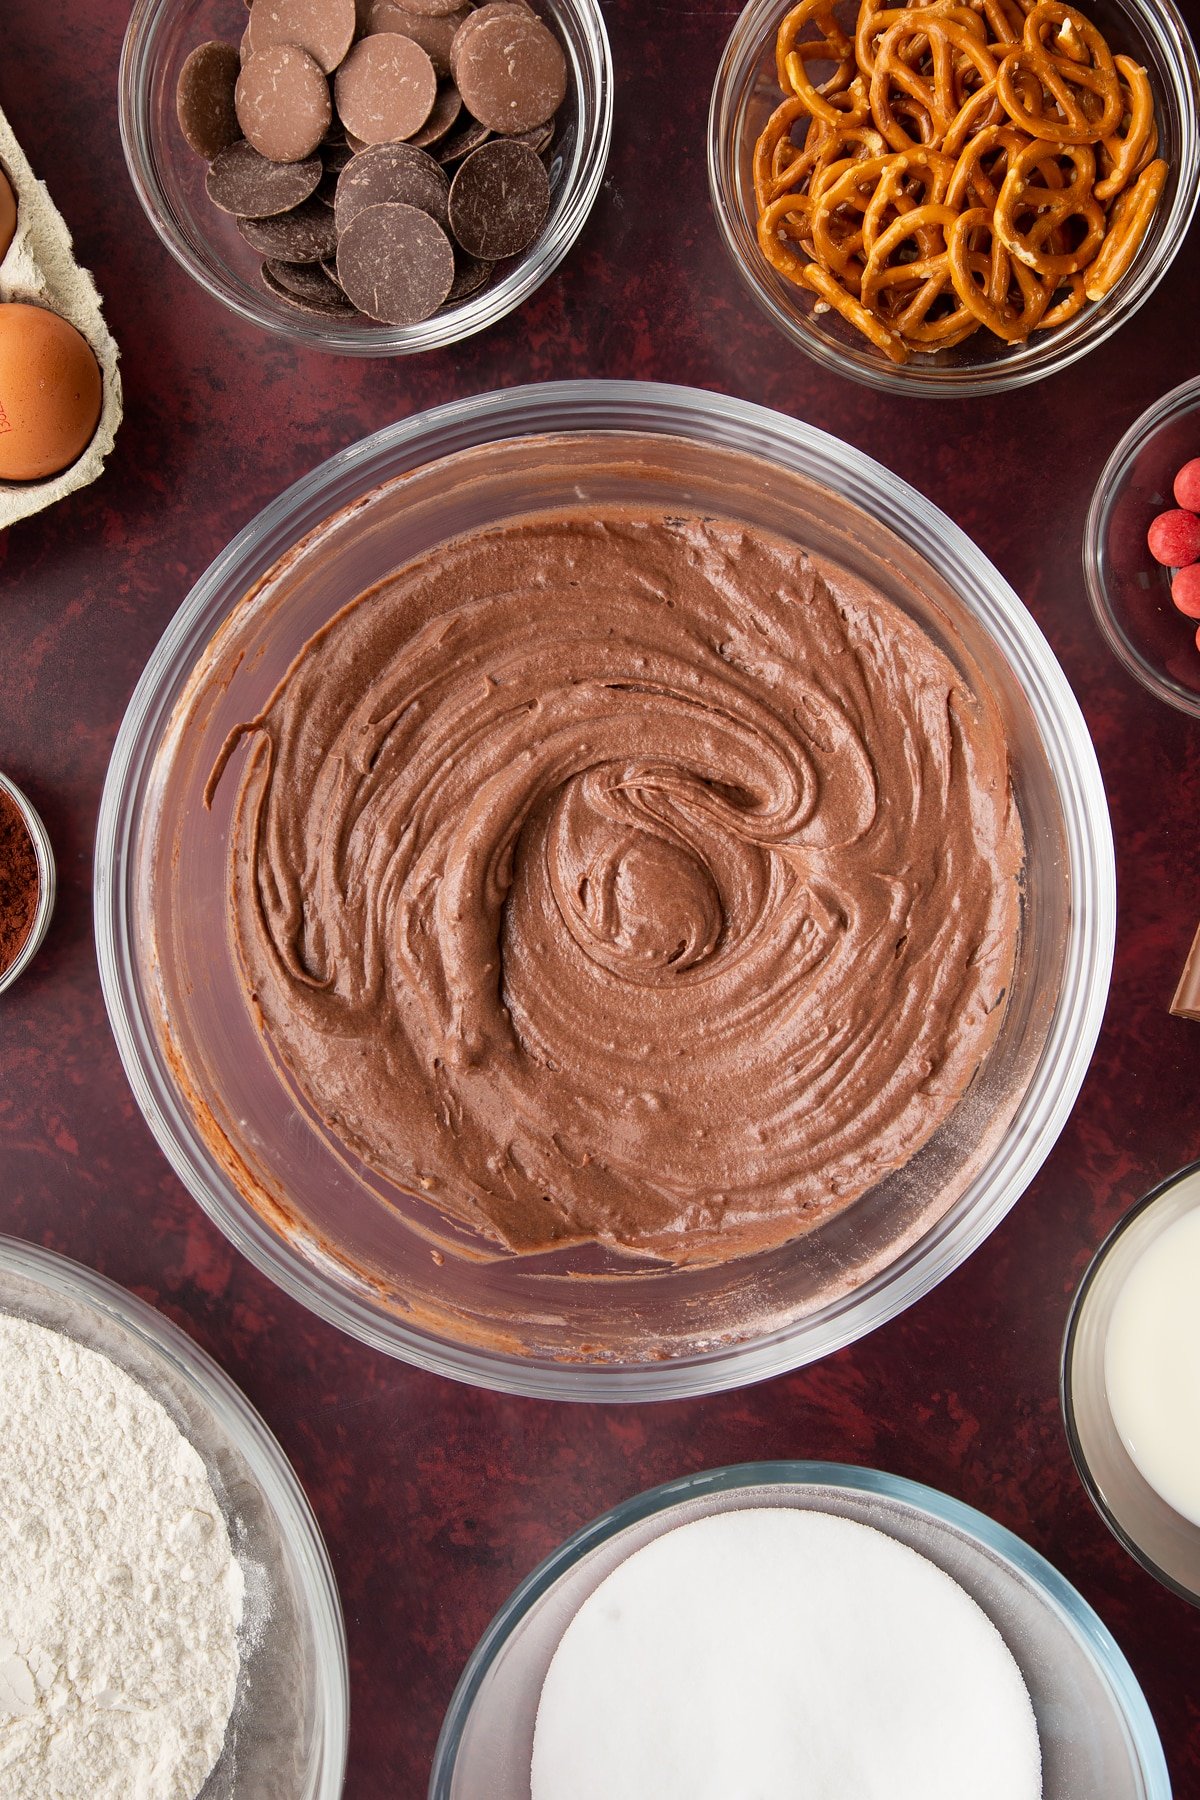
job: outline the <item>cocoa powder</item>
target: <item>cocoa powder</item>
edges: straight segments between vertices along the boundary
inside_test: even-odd
[[[12,965],[24,944],[34,921],[40,893],[40,878],[34,845],[22,815],[8,792],[0,787],[0,976]]]

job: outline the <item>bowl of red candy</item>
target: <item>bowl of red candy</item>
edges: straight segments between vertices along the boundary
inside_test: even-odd
[[[1092,609],[1109,646],[1132,674],[1161,699],[1200,718],[1200,377],[1169,392],[1138,419],[1116,447],[1102,473],[1091,502],[1084,534],[1084,570]]]

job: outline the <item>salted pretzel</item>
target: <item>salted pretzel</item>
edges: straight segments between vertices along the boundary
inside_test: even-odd
[[[1093,261],[1106,235],[1107,221],[1102,206],[1094,199],[1095,157],[1088,145],[1050,144],[1035,139],[1013,155],[996,202],[994,216],[996,234],[1010,254],[1041,277],[1060,277],[1080,272]],[[1083,234],[1069,251],[1055,252],[1052,234],[1062,232],[1071,220],[1083,225]],[[1061,161],[1068,161],[1072,169],[1071,180],[1051,183],[1048,178],[1050,170],[1061,170]],[[1031,222],[1022,227],[1023,216]]]
[[[1098,301],[1103,299],[1130,268],[1166,183],[1168,167],[1165,161],[1155,160],[1144,169],[1132,187],[1125,190],[1118,196],[1111,214],[1109,229],[1098,253],[1085,274],[1084,290],[1087,300]]]
[[[1093,22],[1064,0],[860,0],[852,35],[829,0],[798,0],[780,23],[774,52],[782,96],[756,142],[753,161],[758,241],[764,257],[782,277],[814,295],[819,308],[833,308],[892,361],[951,347],[984,328],[1011,345],[1068,322],[1088,303],[1103,299],[1131,268],[1164,190],[1169,168],[1160,158],[1150,78],[1130,56],[1115,55]]]
[[[1119,55],[1114,59],[1116,72],[1124,94],[1122,129],[1120,125],[1101,140],[1100,153],[1106,171],[1095,187],[1095,196],[1103,204],[1114,198],[1156,153],[1158,139],[1154,116],[1152,90],[1146,73],[1127,56]]]

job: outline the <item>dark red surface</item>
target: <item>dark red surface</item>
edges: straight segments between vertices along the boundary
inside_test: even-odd
[[[807,1456],[869,1464],[935,1485],[991,1514],[1049,1556],[1101,1613],[1145,1686],[1181,1800],[1200,1795],[1200,1613],[1164,1592],[1119,1549],[1092,1510],[1070,1464],[1057,1406],[1057,1354],[1070,1294],[1101,1235],[1145,1188],[1200,1153],[1200,1026],[1169,1018],[1168,1003],[1200,913],[1200,727],[1145,695],[1108,655],[1087,611],[1078,552],[1088,496],[1113,443],[1149,401],[1196,372],[1200,235],[1194,230],[1165,284],[1131,324],[1079,366],[1013,396],[963,403],[895,400],[821,373],[762,323],[718,245],[707,198],[703,127],[713,73],[738,7],[715,0],[607,0],[618,79],[613,159],[595,214],[569,261],[521,313],[468,345],[419,359],[367,365],[294,351],[231,319],[175,267],[145,221],[126,178],[116,127],[116,67],[127,7],[118,0],[5,0],[0,12],[0,101],[97,275],[122,356],[128,413],[109,470],[95,487],[0,537],[0,766],[30,791],[55,840],[62,898],[37,965],[0,1003],[0,1228],[67,1252],[154,1302],[224,1364],[277,1432],[315,1505],[341,1586],[352,1661],[352,1800],[420,1800],[442,1712],[473,1642],[518,1579],[566,1534],[614,1502],[681,1472],[744,1459]],[[529,1403],[466,1390],[371,1353],[299,1309],[230,1249],[172,1176],[132,1101],[105,1021],[91,935],[91,851],[103,773],[123,709],[150,650],[192,583],[232,534],[287,483],[360,435],[426,405],[504,384],[583,375],[666,379],[734,392],[843,435],[928,493],[978,541],[1029,604],[1060,657],[1091,724],[1110,798],[1119,860],[1120,926],[1109,1019],[1075,1113],[1042,1174],[1004,1226],[938,1291],[868,1340],[810,1369],[750,1390],[686,1404],[609,1410]]]

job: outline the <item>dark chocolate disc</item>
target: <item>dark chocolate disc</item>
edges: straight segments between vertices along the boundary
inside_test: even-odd
[[[241,70],[236,86],[235,101],[238,121],[247,140],[265,157],[275,162],[294,163],[311,156],[331,124],[332,114],[327,78],[319,66],[306,52],[293,45],[279,45],[251,55]]]
[[[537,154],[527,146],[498,137],[470,153],[457,172],[451,186],[449,204],[450,225],[457,242],[470,255],[492,262],[522,253],[534,241],[545,222],[550,204],[549,175]]]
[[[310,292],[302,293],[280,281],[272,271],[276,268],[289,266],[264,262],[260,274],[265,286],[287,304],[299,311],[322,317],[347,321],[354,320],[359,316],[356,308],[323,274],[319,276],[323,291],[315,288]]]
[[[244,239],[262,258],[293,263],[316,263],[335,254],[338,236],[332,210],[313,197],[294,210],[278,217],[259,219],[238,219],[238,228]]]
[[[332,142],[327,138],[320,148],[320,155],[326,172],[336,174],[352,160],[354,153],[352,148],[343,138],[340,142]]]
[[[218,41],[199,45],[186,59],[177,83],[176,106],[180,128],[189,146],[208,161],[241,137],[234,97],[240,66],[238,52],[235,46]]]
[[[489,139],[492,134],[489,129],[464,114],[463,121],[453,131],[434,145],[430,151],[439,163],[446,164],[460,160]]]
[[[307,52],[327,75],[338,67],[350,49],[358,25],[354,0],[253,0],[247,34],[252,54],[282,44],[295,45]]]
[[[322,264],[316,263],[299,264],[268,259],[263,264],[264,279],[269,273],[274,284],[292,295],[312,301],[326,310],[331,302],[339,311],[350,312],[354,310],[339,286],[327,274]]]
[[[423,148],[437,143],[444,138],[459,120],[463,110],[461,97],[452,83],[446,82],[439,89],[432,112],[425,125],[408,141],[416,147]]]
[[[455,271],[454,252],[448,236],[429,215],[411,206],[393,203],[370,207],[359,213],[339,239],[337,254],[337,278],[353,304],[370,317],[394,325],[414,325],[433,315],[444,302],[452,285]]]
[[[335,205],[335,219],[339,235],[345,231],[356,216],[368,207],[389,203],[403,203],[428,213],[446,230],[448,226],[449,177],[430,154],[405,142],[372,147],[355,156],[339,176]]]
[[[513,13],[493,16],[477,24],[475,18],[468,20],[456,38],[453,66],[456,84],[470,113],[495,131],[516,135],[544,123],[553,116],[565,98],[567,83],[566,57],[556,37],[536,16]]]
[[[469,256],[460,251],[456,255],[455,276],[445,302],[446,306],[454,305],[483,289],[491,279],[495,267],[493,263]]]
[[[439,78],[446,78],[450,72],[450,49],[458,29],[472,13],[470,7],[462,7],[443,15],[422,15],[407,10],[395,0],[374,0],[369,16],[371,33],[392,32],[410,37],[422,47],[430,57]]]
[[[265,218],[288,212],[313,195],[321,179],[323,166],[321,157],[314,156],[297,163],[275,163],[263,157],[244,140],[238,140],[218,155],[210,165],[206,179],[208,198],[221,210],[239,217]]]
[[[553,119],[545,124],[525,133],[511,135],[509,141],[526,145],[540,155],[546,151],[554,140],[555,126]]]
[[[411,38],[397,33],[378,33],[358,41],[335,77],[335,94],[339,116],[347,131],[370,145],[406,140],[422,128],[430,116],[437,95],[437,79],[430,56]]]

